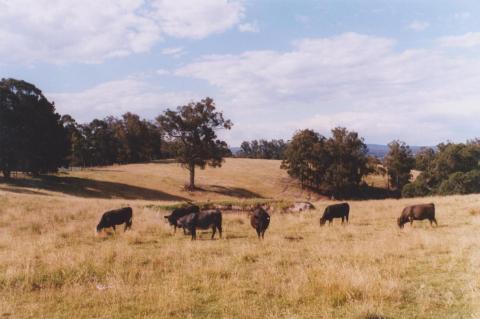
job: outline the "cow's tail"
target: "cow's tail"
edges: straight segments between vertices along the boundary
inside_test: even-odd
[[[346,217],[346,221],[348,224],[349,220],[349,217],[350,207],[347,203]]]

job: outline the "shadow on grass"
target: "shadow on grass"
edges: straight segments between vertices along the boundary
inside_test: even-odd
[[[235,187],[226,187],[218,185],[210,185],[208,186],[198,187],[194,190],[196,191],[203,192],[210,192],[232,197],[243,198],[255,198],[261,199],[265,198],[261,195],[243,188]]]
[[[26,178],[5,180],[4,178],[0,178],[0,183],[16,187],[8,190],[12,192],[48,195],[37,191],[18,189],[21,188],[32,188],[63,193],[69,195],[88,198],[95,198],[112,199],[114,198],[136,200],[134,199],[149,200],[182,201],[186,200],[186,198],[151,189],[129,185],[121,183],[95,180],[76,177],[62,176],[43,176],[39,178]]]

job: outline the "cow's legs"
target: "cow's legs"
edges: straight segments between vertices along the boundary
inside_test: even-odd
[[[213,241],[216,232],[216,228],[214,224],[212,227],[212,234],[211,238]]]
[[[348,214],[344,217],[346,217],[346,222],[348,225],[349,221],[349,215]]]
[[[430,218],[430,223],[433,228],[433,223],[435,223],[436,228],[438,225],[438,224],[435,218],[431,219]]]
[[[344,217],[343,216],[341,217],[342,219],[341,223],[344,224]]]
[[[112,227],[115,233],[116,233],[116,228],[114,224]]]
[[[125,223],[124,231],[125,233],[127,229],[130,229],[131,231],[132,221],[131,219]]]
[[[196,240],[196,228],[191,228],[190,231],[192,236],[191,240]]]
[[[260,240],[261,237],[261,231],[258,229],[256,229],[257,235]]]
[[[220,225],[217,227],[219,232],[220,238],[222,238],[222,226]]]
[[[330,219],[329,221],[329,225],[330,227],[333,221],[333,219]]]
[[[265,230],[263,231],[262,232],[262,239],[264,239]]]

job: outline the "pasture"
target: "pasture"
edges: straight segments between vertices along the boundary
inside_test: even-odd
[[[210,240],[210,231],[201,231],[196,242],[178,231],[175,236],[163,217],[167,212],[147,207],[175,202],[164,198],[152,199],[139,196],[121,197],[126,188],[143,189],[180,197],[189,196],[202,200],[240,197],[208,191],[191,195],[181,190],[181,182],[174,180],[163,189],[159,182],[163,177],[153,168],[151,174],[133,178],[136,167],[129,165],[75,173],[66,177],[91,181],[91,189],[80,184],[74,193],[75,187],[65,186],[66,190],[38,184],[2,186],[0,193],[0,318],[325,318],[477,318],[480,314],[480,195],[441,197],[405,200],[351,201],[350,225],[343,227],[337,218],[332,226],[319,227],[319,220],[324,208],[331,201],[315,201],[317,209],[306,213],[285,214],[273,213],[264,241],[259,241],[245,213],[225,213],[223,220],[223,240]],[[129,204],[133,207],[133,229],[95,236],[94,229],[103,211]],[[401,231],[395,221],[404,206],[409,204],[435,201],[439,228],[431,228],[428,222],[415,222],[413,228],[408,225]],[[268,197],[301,194],[289,188],[281,194],[282,179],[270,183],[249,180],[247,171],[224,187],[239,188]],[[223,169],[200,172],[199,184],[209,187],[221,182]],[[97,190],[94,186],[109,182],[111,197],[93,196]],[[113,170],[127,170],[127,176]],[[263,165],[271,165],[270,161],[258,161]],[[208,184],[210,172],[214,182]],[[274,174],[264,169],[264,174]]]

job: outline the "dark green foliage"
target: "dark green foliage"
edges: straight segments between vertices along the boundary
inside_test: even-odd
[[[227,143],[217,138],[216,131],[220,129],[229,129],[233,126],[231,120],[225,120],[221,112],[217,112],[214,101],[210,98],[206,98],[201,101],[178,107],[176,111],[168,109],[156,119],[160,127],[165,134],[169,142],[171,151],[175,154],[176,158],[183,166],[187,168],[190,174],[190,182],[188,188],[192,191],[195,187],[195,169],[197,166],[203,169],[208,165],[212,167],[220,167],[225,157],[231,154],[229,149]]]
[[[461,172],[457,172],[452,174],[438,186],[438,194],[444,195],[453,194],[466,194],[475,193],[480,191],[480,170],[473,170],[466,173]]]
[[[244,141],[241,145],[240,150],[236,156],[239,157],[261,159],[284,159],[284,154],[288,143],[281,139],[268,141],[263,139],[262,140]]]
[[[412,176],[410,171],[414,168],[415,160],[412,154],[410,147],[403,142],[397,140],[388,144],[389,148],[389,151],[384,160],[384,165],[387,171],[389,178],[390,185],[394,188],[400,190],[409,182]]]
[[[79,125],[72,119],[64,117],[64,125],[69,133],[70,147],[70,155],[69,159],[72,166],[91,166],[119,164],[145,162],[161,158],[161,141],[162,137],[159,128],[155,125],[145,120],[141,120],[137,114],[127,113],[120,119],[113,117],[108,117],[102,120],[96,119],[87,124]]]
[[[45,98],[40,90],[33,85],[24,81],[12,79],[1,79],[0,84],[0,165],[5,177],[9,177],[11,171],[17,170],[35,175],[50,172],[54,172],[65,163],[65,158],[68,152],[68,146],[67,133],[61,122],[59,114],[55,112],[55,106]]]
[[[300,180],[302,187],[307,186],[315,188],[335,195],[344,196],[351,196],[358,190],[363,177],[369,172],[369,168],[367,155],[367,148],[363,140],[354,132],[349,132],[344,128],[336,128],[332,130],[332,137],[328,139],[311,130],[305,130],[297,132],[289,143],[285,152],[285,159],[282,163],[281,168],[286,169],[289,175]]]
[[[405,185],[402,194],[407,197],[414,196],[423,196],[435,194],[447,195],[448,194],[467,194],[480,192],[480,144],[476,141],[465,143],[443,143],[437,146],[437,151],[427,149],[416,155],[416,168],[423,170],[416,181],[410,184]]]

